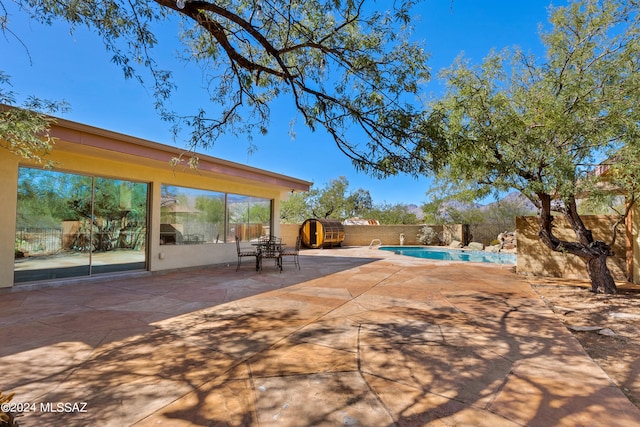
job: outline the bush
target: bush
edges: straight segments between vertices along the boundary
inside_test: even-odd
[[[0,427],[17,427],[17,424],[14,419],[14,415],[9,412],[5,412],[2,410],[0,410]],[[10,402],[14,395],[13,393],[9,395],[3,395],[2,391],[0,391],[0,405],[4,406],[3,404]]]
[[[429,226],[423,226],[417,236],[419,242],[426,245],[431,245],[435,243],[439,243],[438,234]]]

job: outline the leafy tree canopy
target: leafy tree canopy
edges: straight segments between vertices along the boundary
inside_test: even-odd
[[[366,213],[362,215],[365,218],[378,220],[380,224],[388,225],[399,224],[417,224],[422,223],[416,214],[411,211],[409,206],[404,204],[390,204],[384,203],[382,204],[377,204],[371,207]]]
[[[349,185],[347,178],[341,175],[338,179],[334,179],[323,188],[311,189],[307,194],[307,202],[313,218],[328,218],[332,219],[343,220],[350,216],[353,210],[349,202],[347,193]]]
[[[307,193],[292,193],[287,200],[281,201],[280,208],[280,219],[281,223],[296,224],[300,224],[306,220],[306,219],[312,217],[306,201]]]
[[[638,189],[638,158],[640,127],[639,91],[640,77],[640,31],[637,2],[620,0],[581,0],[551,10],[552,29],[541,36],[547,48],[546,59],[535,58],[516,48],[491,52],[479,66],[461,57],[442,75],[448,85],[447,93],[430,107],[423,126],[424,141],[412,148],[414,153],[423,157],[444,181],[454,181],[480,196],[499,190],[517,189],[539,208],[540,239],[551,249],[576,255],[585,261],[594,291],[614,293],[615,285],[606,264],[606,258],[611,255],[610,243],[596,241],[584,224],[577,208],[577,198],[613,187],[635,201]],[[576,241],[561,240],[552,232],[553,209],[563,214],[575,232]]]
[[[35,19],[46,24],[59,20],[67,21],[72,29],[85,26],[97,32],[112,55],[113,62],[121,66],[126,77],[141,79],[150,73],[158,111],[165,119],[174,123],[176,135],[188,129],[192,148],[207,148],[224,132],[267,133],[271,105],[276,98],[287,95],[306,125],[311,129],[324,128],[334,139],[340,149],[359,166],[389,153],[387,147],[402,148],[402,140],[415,137],[409,132],[417,115],[412,105],[421,81],[429,77],[425,53],[420,45],[410,40],[410,12],[415,0],[396,1],[384,5],[390,10],[380,11],[361,0],[227,0],[223,1],[179,0],[17,0],[18,4]],[[180,37],[184,46],[183,59],[198,63],[202,68],[212,105],[190,112],[171,112],[170,97],[176,86],[171,70],[162,69],[157,59],[158,33],[174,27],[178,20],[181,30]]]
[[[412,224],[419,223],[416,215],[410,212],[408,207],[404,205],[390,205],[386,204],[374,205],[369,191],[361,188],[354,191],[349,189],[349,181],[342,176],[327,183],[323,187],[313,188],[308,192],[292,194],[289,198],[281,203],[281,221],[285,223],[300,223],[309,218],[329,218],[342,221],[348,218],[357,217],[379,220],[383,224]]]
[[[0,105],[20,107],[18,108],[0,108],[0,148],[26,159],[31,159],[46,166],[51,166],[50,162],[46,161],[45,157],[53,147],[54,142],[48,132],[53,119],[48,114],[67,110],[67,104],[63,101],[51,101],[31,96],[20,106],[16,105],[16,95],[10,88],[10,77],[0,71]]]

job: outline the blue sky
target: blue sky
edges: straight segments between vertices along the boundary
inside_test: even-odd
[[[154,109],[152,94],[135,80],[125,80],[119,67],[112,63],[99,37],[83,28],[72,34],[64,23],[46,27],[30,20],[13,8],[8,26],[21,40],[7,34],[0,38],[0,69],[11,77],[12,89],[21,99],[29,95],[68,102],[71,108],[62,118],[162,143],[184,147],[179,141],[173,143],[168,124],[161,121]],[[438,71],[450,65],[462,51],[476,64],[492,49],[515,45],[539,55],[543,54],[539,36],[539,24],[547,25],[549,0],[424,0],[415,10],[417,15],[415,39],[424,41],[426,50],[432,55],[429,62],[434,78],[425,88],[427,92],[438,94],[439,85],[435,78]],[[351,191],[361,188],[369,191],[375,203],[406,203],[421,204],[426,201],[425,192],[429,189],[430,179],[401,176],[380,180],[356,172],[347,158],[338,151],[330,137],[321,131],[311,132],[299,124],[295,129],[296,136],[293,140],[289,132],[294,113],[285,102],[272,107],[272,117],[267,136],[255,135],[253,142],[259,149],[249,156],[246,141],[234,137],[222,138],[206,154],[311,181],[321,187],[333,179],[344,176],[348,179]],[[175,48],[171,43],[174,29],[168,26],[162,37],[168,41],[157,48],[164,67],[172,67],[177,77],[178,89],[173,100],[173,108],[179,111],[186,108],[192,113],[203,99],[200,70],[173,59]],[[378,0],[373,6],[386,8],[387,2]],[[565,5],[567,0],[556,0],[555,5]]]

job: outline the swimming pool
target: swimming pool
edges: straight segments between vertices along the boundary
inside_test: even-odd
[[[436,260],[465,261],[472,262],[507,264],[516,264],[516,255],[507,253],[495,253],[480,251],[472,251],[453,249],[415,246],[383,246],[378,249],[383,250],[391,251],[397,254],[414,257]]]

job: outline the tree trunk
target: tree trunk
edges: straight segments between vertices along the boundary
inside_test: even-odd
[[[604,254],[585,260],[589,277],[591,282],[591,291],[595,293],[616,294],[617,290],[614,280],[606,263],[608,256],[605,252]]]
[[[573,197],[566,199],[564,207],[564,216],[575,233],[577,238],[577,242],[562,241],[553,234],[553,217],[551,213],[551,206],[552,196],[539,192],[538,197],[540,202],[539,223],[539,237],[544,244],[554,251],[563,252],[577,256],[585,262],[588,275],[590,279],[593,292],[597,293],[616,294],[617,290],[615,283],[606,262],[608,257],[613,255],[610,246],[604,242],[594,240],[591,230],[587,229],[577,211],[577,206]]]

